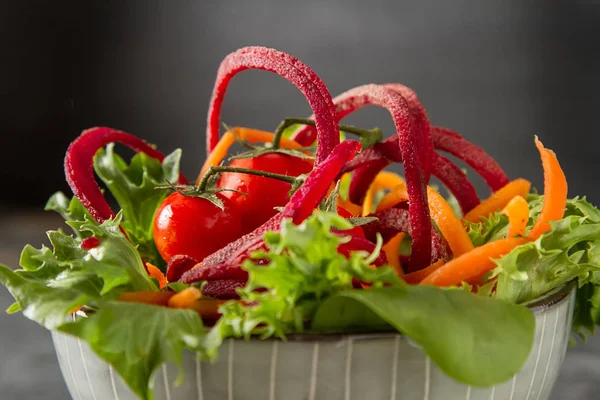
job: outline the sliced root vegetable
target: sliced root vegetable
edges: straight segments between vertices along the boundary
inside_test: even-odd
[[[497,191],[509,183],[509,179],[499,164],[480,147],[470,142],[457,133],[445,128],[437,127],[432,127],[431,132],[435,149],[447,152],[462,160],[472,168],[483,178],[493,191]]]
[[[248,273],[240,267],[242,259],[238,263],[224,263],[209,265],[205,265],[199,264],[194,267],[183,274],[179,281],[186,284],[206,280],[213,280],[230,279],[242,281],[246,281],[248,277]],[[248,252],[246,258],[250,256],[251,252]]]
[[[431,259],[431,222],[429,218],[429,211],[427,205],[427,196],[425,186],[426,178],[424,170],[426,164],[426,160],[429,156],[424,153],[428,150],[423,147],[422,133],[415,127],[414,118],[405,98],[395,90],[379,85],[365,85],[345,92],[336,99],[345,98],[350,105],[349,109],[356,109],[353,103],[366,105],[371,104],[386,108],[390,113],[394,122],[398,138],[398,143],[404,166],[404,170],[408,189],[410,218],[412,229],[412,241],[411,264],[422,267],[428,265]],[[355,198],[351,197],[352,201],[356,202]]]
[[[227,300],[205,299],[199,299],[191,305],[190,309],[191,308],[197,312],[204,319],[214,320],[219,318],[221,314],[218,311],[219,307],[224,304]]]
[[[120,295],[117,300],[119,301],[128,302],[141,303],[162,306],[167,306],[170,298],[175,295],[175,292],[166,292],[144,291],[140,291],[136,292],[127,292]]]
[[[529,206],[526,200],[520,196],[515,196],[502,211],[509,219],[509,230],[508,237],[519,236],[524,235],[529,217]]]
[[[268,132],[254,129],[239,127],[235,127],[224,134],[207,158],[197,179],[196,184],[200,182],[202,178],[211,166],[219,166],[226,156],[229,150],[234,143],[236,143],[236,137],[241,140],[251,143],[272,143],[275,134]],[[281,138],[280,145],[281,148],[297,149],[301,148],[300,144],[292,140],[285,138]]]
[[[159,288],[162,289],[168,284],[168,280],[167,279],[160,269],[153,265],[147,262],[145,264],[149,275],[157,280],[159,284]]]
[[[417,147],[421,153],[422,166],[424,173],[426,182],[428,182],[431,159],[433,151],[433,144],[430,129],[430,124],[425,109],[420,102],[415,92],[411,89],[399,83],[386,84],[381,85],[396,92],[402,96],[406,102],[409,108],[416,132],[415,139],[418,142]],[[374,85],[364,85],[349,90],[337,96],[333,99],[336,109],[338,120],[342,120],[346,116],[366,106],[371,105],[383,106],[377,99],[371,96],[369,92]],[[316,138],[316,133],[313,127],[309,126],[304,126],[297,131],[292,138],[296,141],[306,146],[312,144]],[[362,201],[362,199],[352,199],[356,202]]]
[[[201,291],[195,287],[191,286],[186,288],[180,292],[171,297],[168,302],[168,306],[172,308],[192,308],[195,302],[202,297]]]
[[[191,269],[198,264],[198,261],[192,257],[185,255],[176,255],[171,258],[167,265],[166,279],[170,282],[174,282],[179,281],[184,273]]]
[[[480,222],[481,217],[487,217],[492,213],[500,211],[516,196],[526,197],[529,192],[532,183],[524,179],[520,178],[509,183],[494,193],[464,216],[464,220],[475,223]]]
[[[464,215],[481,203],[474,187],[462,170],[448,159],[434,152],[432,160],[432,174],[438,178],[454,196],[459,204]]]
[[[535,142],[540,154],[544,171],[544,197],[542,209],[535,224],[532,228],[529,234],[529,238],[536,239],[551,228],[549,222],[558,220],[563,217],[566,206],[568,188],[565,175],[558,161],[555,153],[551,149],[546,149],[536,135]]]
[[[316,155],[315,164],[320,164],[339,142],[339,135],[338,122],[335,109],[330,94],[322,80],[307,66],[292,56],[275,50],[263,47],[245,47],[226,56],[219,67],[209,106],[207,126],[207,155],[215,148],[219,139],[220,117],[222,105],[229,82],[236,74],[249,69],[255,69],[273,72],[291,82],[303,93],[314,113],[318,140],[319,144]]]
[[[402,276],[406,283],[413,284],[418,284],[442,266],[444,265],[443,260],[439,260],[431,265],[423,269],[416,271],[410,273]]]
[[[370,254],[374,252],[377,246],[372,242],[362,237],[352,236],[349,242],[341,244],[338,248],[338,252],[344,256],[349,257],[350,253],[354,251],[365,251]],[[380,252],[380,253],[373,263],[373,264],[377,266],[381,266],[385,265],[388,261],[384,252]]]
[[[493,269],[496,265],[493,260],[499,258],[508,253],[516,247],[530,241],[530,239],[521,237],[515,237],[493,241],[476,248],[471,251],[453,259],[437,269],[420,282],[423,285],[433,285],[443,287],[455,286],[465,282],[472,284],[478,284],[481,277]]]
[[[87,130],[71,143],[66,153],[64,164],[64,168],[67,181],[73,193],[95,220],[102,222],[115,216],[102,193],[94,177],[93,160],[97,151],[108,144],[118,142],[137,152],[142,152],[162,162],[165,156],[146,142],[128,133],[105,127],[100,127]],[[181,174],[178,183],[183,184],[187,183],[186,179]]]
[[[206,282],[201,290],[204,297],[208,297],[221,300],[239,299],[239,296],[236,290],[244,287],[247,282],[243,281],[225,279],[223,280],[215,280]]]
[[[338,198],[338,208],[340,208],[345,210],[349,213],[351,217],[357,217],[361,216],[362,211],[362,207],[353,203],[349,200],[343,200],[340,198],[342,197]]]
[[[408,211],[406,202],[398,204],[396,207],[371,214],[378,219],[362,226],[366,238],[372,242],[375,242],[378,234],[382,236],[384,244],[386,244],[399,233],[411,233],[410,215]],[[450,259],[452,254],[447,242],[437,229],[432,229],[431,247],[432,249],[431,256],[434,262],[438,260],[446,260]],[[411,259],[401,256],[400,261],[405,271],[410,272],[420,269],[418,266],[411,264]]]
[[[281,213],[284,218],[291,218],[295,224],[299,224],[310,215],[327,193],[331,183],[335,181],[345,163],[354,157],[355,153],[360,150],[360,143],[353,140],[346,140],[336,146],[328,157],[321,163],[315,166],[302,185],[296,191],[292,196],[289,202]]]
[[[373,208],[375,197],[380,190],[390,190],[397,186],[402,185],[406,186],[404,179],[395,173],[386,171],[381,171],[375,178],[370,186],[368,191],[363,202],[362,215],[365,216],[371,214]]]
[[[387,260],[389,265],[393,267],[396,272],[399,276],[403,276],[404,274],[400,259],[399,247],[406,235],[405,233],[398,233],[387,242],[382,248],[383,251],[386,255]]]
[[[378,174],[390,164],[390,161],[383,157],[379,159],[370,161],[370,162],[355,169],[351,174],[351,179],[349,187],[349,200],[356,204],[363,204],[367,193],[372,183]],[[346,164],[345,169],[347,165],[353,163],[351,162]]]

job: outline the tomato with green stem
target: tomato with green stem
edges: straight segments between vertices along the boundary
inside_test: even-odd
[[[273,178],[242,173],[224,172],[220,176],[215,186],[218,188],[236,190],[221,193],[235,204],[241,215],[242,228],[243,234],[249,233],[261,225],[277,213],[276,207],[282,207],[286,205],[290,198],[291,183]],[[249,158],[239,158],[232,160],[228,167],[241,168],[266,172],[293,177],[297,177],[311,171],[312,163],[299,157],[275,152],[271,152]]]
[[[217,202],[222,202],[222,208],[206,197],[198,196],[188,196],[177,192],[170,195],[165,199],[156,212],[153,230],[155,243],[160,254],[164,260],[168,262],[176,255],[185,255],[200,261],[229,243],[242,236],[241,218],[236,205],[226,197],[225,192],[214,193]]]

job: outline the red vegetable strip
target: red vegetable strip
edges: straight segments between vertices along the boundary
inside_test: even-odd
[[[432,132],[433,142],[436,149],[449,153],[462,160],[475,170],[486,182],[494,192],[508,184],[509,180],[506,174],[497,162],[481,148],[465,139],[457,133],[445,128],[437,127],[432,127]]]
[[[399,233],[406,233],[411,234],[410,216],[407,209],[406,202],[398,204],[396,207],[371,214],[376,218],[377,216],[378,220],[362,226],[366,239],[375,242],[377,233],[381,234],[383,239],[384,244],[389,242]],[[451,258],[451,252],[447,242],[437,229],[432,229],[431,248],[432,248],[431,257],[434,262],[441,259],[445,261]],[[410,259],[407,260],[402,260],[402,264],[406,272],[412,272],[420,268],[412,264]]]
[[[217,280],[209,281],[203,286],[201,290],[204,297],[208,297],[216,299],[223,300],[239,299],[239,295],[238,295],[236,290],[245,286],[246,282],[229,279],[222,280]],[[208,315],[202,315],[208,318]]]
[[[334,106],[330,94],[322,80],[307,66],[292,56],[275,50],[262,47],[246,47],[232,53],[225,57],[219,68],[209,107],[207,126],[207,156],[217,144],[219,139],[220,117],[222,105],[228,84],[237,73],[250,69],[258,69],[276,73],[296,86],[305,96],[315,115],[316,128],[319,141],[315,162],[316,166],[321,163],[339,142],[339,129]]]
[[[353,157],[356,152],[360,150],[360,143],[353,140],[346,140],[336,146],[328,157],[320,164],[315,166],[302,185],[292,196],[290,200],[282,212],[282,218],[291,218],[295,224],[299,224],[310,215],[326,194],[331,184],[339,175],[343,165]]]
[[[423,169],[424,163],[424,150],[418,146],[423,142],[419,139],[420,133],[415,129],[411,112],[404,97],[394,90],[378,85],[366,85],[351,90],[339,96],[355,97],[365,104],[373,104],[386,108],[390,113],[394,122],[398,137],[400,153],[404,162],[404,170],[407,183],[409,198],[409,207],[413,236],[411,259],[411,263],[418,266],[426,266],[430,264],[431,256],[431,224],[427,202],[427,196],[425,186],[425,177]]]
[[[248,277],[248,272],[240,268],[241,262],[235,263],[224,262],[219,264],[205,265],[199,264],[193,268],[184,273],[179,280],[180,282],[189,284],[195,282],[205,280],[214,280],[231,279],[239,281],[246,281]],[[249,257],[251,253],[250,252],[246,255]]]
[[[351,236],[351,240],[349,242],[342,244],[338,247],[338,252],[344,256],[349,257],[350,253],[354,251],[365,251],[371,254],[376,249],[376,245],[372,242],[364,238],[355,236]],[[387,258],[385,253],[382,250],[376,259],[373,264],[377,266],[384,266],[387,262]]]
[[[168,263],[166,271],[166,277],[169,282],[179,281],[183,274],[198,264],[197,260],[189,256],[185,255],[174,255]]]
[[[413,90],[399,83],[381,85],[397,92],[404,98],[408,105],[412,117],[414,121],[414,127],[417,131],[418,148],[423,152],[422,160],[426,183],[429,181],[429,174],[433,149],[433,144],[430,131],[431,127],[425,109],[421,103]],[[336,109],[338,121],[343,119],[344,117],[365,106],[372,104],[381,106],[381,104],[377,104],[367,93],[372,85],[364,85],[349,90],[337,96],[333,99]],[[311,126],[304,126],[293,135],[292,139],[305,146],[312,144],[316,140],[315,129]]]
[[[432,159],[432,175],[436,176],[456,198],[462,210],[463,214],[465,214],[481,203],[474,187],[462,170],[447,158],[435,152]]]
[[[64,164],[66,179],[73,193],[95,220],[99,222],[112,218],[114,214],[104,197],[94,177],[93,159],[98,150],[111,143],[117,142],[125,145],[137,152],[142,152],[162,162],[165,156],[146,142],[128,133],[105,127],[100,127],[87,130],[71,143],[66,153]],[[187,184],[186,179],[180,174],[179,184]]]

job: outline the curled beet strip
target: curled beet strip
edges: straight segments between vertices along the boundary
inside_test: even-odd
[[[222,279],[218,280],[208,281],[202,288],[202,292],[203,296],[208,297],[214,298],[220,300],[224,300],[239,299],[239,296],[237,292],[237,289],[245,287],[246,281],[240,281],[233,279]]]
[[[219,68],[209,107],[207,126],[207,155],[215,147],[219,139],[220,117],[223,102],[229,82],[238,73],[250,69],[256,69],[273,72],[286,79],[297,87],[306,98],[314,113],[317,133],[319,144],[316,155],[315,166],[323,161],[326,157],[339,142],[338,122],[330,93],[321,79],[307,66],[291,55],[264,47],[245,47],[226,56]]]
[[[432,225],[429,216],[429,211],[427,199],[423,157],[424,157],[424,149],[419,147],[423,140],[418,137],[423,134],[413,127],[414,122],[408,105],[404,97],[394,90],[380,85],[365,85],[365,86],[349,90],[353,93],[347,97],[367,97],[366,102],[386,108],[390,113],[394,122],[398,138],[399,149],[403,162],[409,200],[409,210],[411,218],[412,234],[412,242],[411,263],[423,267],[430,264],[431,256],[431,235]]]
[[[439,127],[432,127],[432,133],[434,145],[436,149],[449,153],[462,160],[479,174],[483,178],[493,191],[496,191],[508,184],[509,180],[506,174],[497,162],[481,148],[465,139],[459,134],[448,129]]]
[[[336,146],[328,157],[319,165],[314,167],[312,171],[297,191],[293,194],[288,203],[282,212],[283,218],[291,218],[295,224],[299,224],[311,214],[325,196],[332,183],[339,174],[344,164],[350,160],[361,147],[359,142],[352,140],[346,140]]]
[[[444,156],[434,153],[432,160],[432,174],[438,178],[455,197],[464,215],[481,202],[474,187],[460,168]]]
[[[424,107],[421,103],[413,90],[401,84],[395,83],[381,85],[397,92],[404,98],[407,103],[414,122],[414,128],[417,132],[415,136],[418,143],[417,147],[422,154],[423,169],[425,177],[425,181],[429,182],[429,174],[433,149],[433,144],[431,136],[431,126]],[[336,108],[337,116],[338,121],[361,108],[370,105],[384,106],[369,94],[371,88],[376,85],[364,85],[349,90],[335,97],[333,101]],[[316,138],[316,134],[315,129],[311,126],[304,126],[296,132],[292,138],[296,141],[305,146],[312,144]]]
[[[179,280],[180,282],[189,284],[195,282],[205,280],[211,281],[212,280],[217,280],[228,279],[246,282],[248,278],[248,273],[240,267],[241,263],[224,263],[212,265],[201,265],[191,269],[184,273]]]
[[[402,162],[402,155],[398,146],[398,140],[395,136],[364,151],[344,166],[342,173],[355,171],[350,184],[349,193],[350,200],[356,204],[361,204],[368,189],[375,176],[392,162]],[[481,202],[473,185],[459,167],[446,158],[434,152],[432,159],[432,174],[444,184],[457,199],[464,213],[469,211]]]
[[[365,251],[371,254],[375,251],[376,245],[372,242],[364,238],[356,236],[352,236],[349,242],[342,244],[338,247],[338,252],[344,256],[349,257],[351,252],[356,251]],[[378,256],[373,263],[377,266],[382,266],[387,264],[387,259],[385,253],[381,250]]]
[[[377,220],[362,226],[367,241],[374,241],[378,232],[382,237],[385,243],[398,234],[402,232],[411,234],[410,216],[406,202],[403,202],[395,207],[372,214]],[[450,259],[452,254],[447,242],[438,230],[432,228],[431,245],[432,246],[431,259],[432,264],[442,258],[445,262]],[[400,261],[407,272],[411,272],[420,269],[420,266],[414,264],[410,258],[404,258]]]
[[[425,152],[430,152],[431,146],[424,146],[426,133],[422,128],[429,123],[425,115],[421,118],[418,127],[415,122],[415,116],[420,112],[424,114],[422,106],[418,108],[415,104],[411,109],[403,95],[395,89],[379,85],[365,85],[350,90],[337,97],[334,101],[337,105],[338,116],[344,116],[363,106],[371,104],[386,108],[391,114],[396,127],[398,144],[405,167],[405,172],[410,203],[411,222],[414,229],[412,258],[416,265],[425,266],[429,264],[431,245],[430,241],[431,233],[431,224],[427,202],[426,187],[426,160],[432,156]],[[372,182],[374,168],[369,168],[369,176]],[[362,180],[356,172],[354,179]],[[410,98],[415,101],[416,96]],[[379,148],[374,146],[373,151]]]
[[[146,142],[131,134],[105,127],[97,127],[85,131],[71,143],[66,153],[64,164],[66,179],[73,193],[95,220],[99,222],[112,218],[114,214],[104,197],[95,179],[93,167],[93,159],[97,151],[108,144],[117,142],[125,145],[137,152],[142,152],[162,162],[165,155]],[[187,182],[181,174],[178,183],[187,185]]]
[[[178,281],[182,276],[186,272],[191,269],[198,264],[197,260],[189,256],[185,255],[175,255],[170,260],[167,265],[166,271],[166,275],[167,281],[172,282]]]

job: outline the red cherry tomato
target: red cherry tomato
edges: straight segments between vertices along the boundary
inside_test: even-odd
[[[190,197],[177,193],[173,193],[165,199],[158,209],[154,221],[154,239],[158,250],[163,259],[168,262],[174,255],[187,255],[199,261],[238,238],[242,235],[240,217],[237,209],[229,199],[217,192],[217,196],[224,202],[224,211],[206,199],[198,197]]]
[[[234,189],[246,193],[247,196],[228,191],[221,192],[238,206],[241,214],[243,234],[251,232],[277,213],[274,207],[283,207],[289,200],[290,184],[280,180],[247,174],[233,173],[222,173],[215,187],[227,189]],[[306,160],[297,157],[279,153],[268,153],[256,157],[244,159],[234,159],[229,166],[263,171],[295,177],[310,172],[312,164]]]

